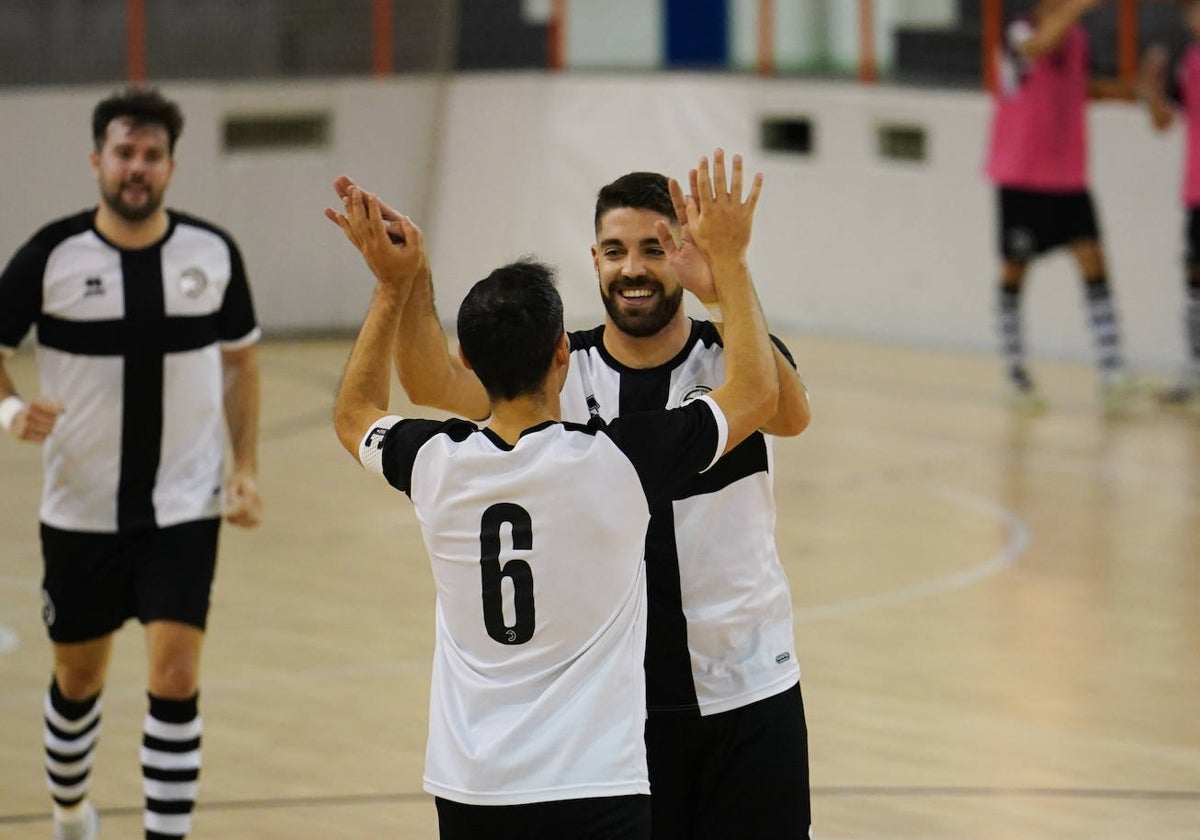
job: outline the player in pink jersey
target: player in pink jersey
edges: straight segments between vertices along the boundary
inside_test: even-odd
[[[1186,154],[1183,184],[1183,201],[1188,210],[1185,282],[1185,327],[1190,352],[1188,362],[1178,384],[1164,392],[1160,397],[1164,402],[1178,404],[1200,399],[1200,0],[1187,0],[1183,16],[1193,39],[1177,60],[1171,61],[1165,49],[1155,46],[1147,54],[1142,66],[1141,98],[1147,103],[1152,122],[1159,131],[1166,131],[1174,121],[1177,111],[1182,114],[1186,128]]]
[[[999,242],[1002,264],[998,293],[998,311],[1003,354],[1016,407],[1037,412],[1046,406],[1027,371],[1019,305],[1027,268],[1032,259],[1063,246],[1070,248],[1083,277],[1089,323],[1095,342],[1101,378],[1101,398],[1107,413],[1123,409],[1133,389],[1121,355],[1118,326],[1096,216],[1088,186],[1086,108],[1088,98],[1122,96],[1121,86],[1090,79],[1089,39],[1079,19],[1102,0],[1038,0],[1032,14],[1016,16],[1006,29],[986,173],[997,188],[1000,221]]]

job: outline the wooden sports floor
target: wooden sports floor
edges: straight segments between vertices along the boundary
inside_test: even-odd
[[[813,395],[814,421],[803,437],[777,442],[778,544],[791,580],[809,726],[816,836],[825,840],[1181,840],[1200,837],[1200,414],[1140,406],[1126,418],[1105,420],[1095,406],[1093,372],[1083,365],[1044,363],[1035,367],[1053,405],[1043,417],[1014,416],[1005,407],[995,359],[825,338],[788,339]],[[348,340],[264,343],[264,406],[261,474],[268,519],[258,532],[225,529],[203,671],[204,767],[194,837],[199,840],[386,837],[425,840],[436,837],[433,801],[420,791],[434,607],[432,588],[414,519],[404,498],[362,472],[336,442],[327,419]],[[49,807],[40,770],[41,705],[51,659],[39,618],[36,506],[41,474],[38,449],[0,440],[0,840],[50,837]],[[141,631],[132,623],[119,635],[93,785],[106,838],[140,838],[139,738],[144,709]],[[27,394],[33,390],[33,358],[22,354],[9,364]]]

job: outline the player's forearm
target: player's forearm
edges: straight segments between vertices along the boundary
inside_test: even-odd
[[[714,261],[712,268],[724,321],[726,379],[720,390],[729,401],[730,445],[734,445],[751,432],[765,423],[777,412],[779,385],[774,356],[774,348],[768,337],[765,320],[746,265],[741,259]],[[722,409],[726,408],[725,400],[721,399]]]
[[[772,343],[778,389],[778,401],[776,413],[760,428],[765,433],[781,437],[788,437],[798,435],[808,427],[811,417],[807,388],[796,370],[780,350]]]
[[[17,395],[16,387],[8,373],[2,357],[0,359],[0,400],[12,396]]]
[[[486,393],[474,374],[462,366],[451,352],[435,307],[431,276],[426,275],[416,281],[402,311],[399,330],[394,347],[394,359],[399,380],[408,398],[415,404],[442,409],[473,420],[486,417],[490,410]]]
[[[387,413],[390,395],[391,356],[400,316],[400,300],[395,290],[382,284],[377,284],[363,324],[350,355],[337,394],[334,417],[335,430],[344,447],[353,455],[358,456],[358,444],[368,425],[381,415]]]
[[[778,384],[778,406],[776,412],[760,429],[765,433],[781,437],[796,436],[803,432],[810,423],[811,415],[807,389],[798,373],[781,350],[771,341]],[[724,324],[718,321],[714,324],[724,343]]]
[[[1136,84],[1120,79],[1106,79],[1093,79],[1089,81],[1088,90],[1089,98],[1095,100],[1133,100],[1136,96]]]
[[[1069,1],[1045,13],[1039,17],[1036,29],[1028,41],[1023,45],[1022,50],[1027,58],[1036,59],[1053,52],[1059,47],[1067,34],[1083,15],[1097,4],[1097,0],[1069,0]]]
[[[257,474],[257,454],[260,402],[260,378],[256,352],[253,346],[236,351],[225,358],[223,366],[224,383],[224,408],[233,457],[233,468],[235,472]]]

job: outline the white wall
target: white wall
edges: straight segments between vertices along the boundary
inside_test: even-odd
[[[370,289],[356,254],[321,214],[332,198],[329,181],[346,171],[411,214],[427,232],[443,318],[451,320],[467,287],[497,264],[532,251],[560,266],[562,290],[572,325],[594,324],[601,316],[589,257],[595,189],[633,169],[652,169],[683,177],[698,155],[719,146],[742,153],[767,176],[750,257],[771,324],[780,331],[809,330],[964,348],[993,348],[992,287],[995,272],[993,196],[978,172],[991,107],[981,94],[709,75],[589,77],[522,74],[462,76],[443,83],[423,78],[290,84],[172,86],[188,117],[170,202],[229,227],[243,245],[264,325],[278,331],[354,328]],[[1182,358],[1180,266],[1183,215],[1177,198],[1180,136],[1154,137],[1141,114],[1130,105],[1110,104],[1093,108],[1093,174],[1129,356],[1140,366],[1166,367]],[[8,92],[0,96],[0,153],[8,162],[6,202],[0,203],[0,253],[9,254],[43,222],[95,202],[87,164],[89,108],[106,90]],[[1066,257],[1054,255],[1033,268],[1028,306],[1032,352],[1039,355],[1090,359],[1077,279]],[[218,144],[221,119],[229,112],[329,108],[336,120],[333,143],[319,152],[222,156]],[[814,122],[817,153],[807,158],[758,151],[758,124],[763,115],[803,115]],[[875,129],[880,120],[922,124],[928,132],[929,160],[923,164],[888,163],[875,155]]]

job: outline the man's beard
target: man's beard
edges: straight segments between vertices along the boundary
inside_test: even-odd
[[[144,204],[134,206],[126,203],[122,197],[122,193],[126,187],[132,184],[137,185],[137,182],[123,182],[115,191],[102,193],[105,204],[114,212],[124,220],[133,223],[144,221],[154,214],[161,206],[163,197],[160,193],[156,196],[151,188],[147,187],[147,199]]]
[[[682,303],[683,289],[679,286],[672,295],[666,295],[661,283],[646,277],[641,277],[632,281],[622,279],[614,282],[609,288],[607,295],[601,287],[602,300],[610,318],[620,331],[634,337],[648,337],[656,334],[666,327],[676,315]],[[656,292],[657,296],[656,302],[650,308],[632,310],[623,308],[619,299],[621,289],[650,288]]]

